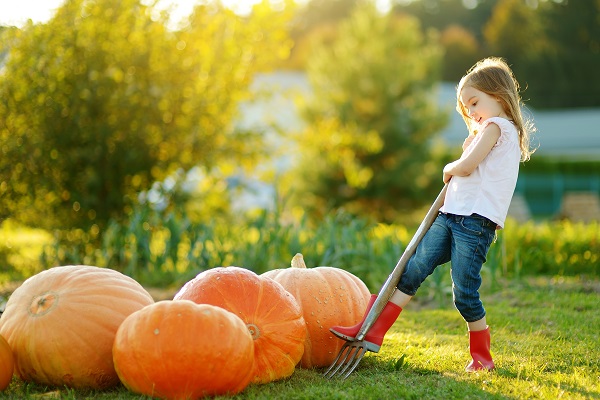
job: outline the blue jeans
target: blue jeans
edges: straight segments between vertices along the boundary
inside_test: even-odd
[[[456,307],[466,322],[473,322],[482,319],[485,315],[485,310],[479,296],[479,289],[482,281],[480,272],[490,246],[495,237],[496,224],[485,218],[476,214],[466,216],[440,213],[419,244],[415,253],[408,262],[397,286],[400,291],[412,297],[426,278],[440,265],[451,262],[451,271],[453,298]]]

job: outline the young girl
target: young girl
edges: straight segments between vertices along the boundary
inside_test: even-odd
[[[384,336],[425,279],[440,265],[451,262],[451,273],[454,304],[467,324],[470,338],[470,351],[472,359],[465,369],[469,372],[494,369],[494,364],[490,352],[490,331],[486,321],[486,312],[480,299],[481,269],[497,229],[503,228],[510,203],[516,185],[520,161],[528,160],[532,152],[529,147],[529,135],[534,129],[522,116],[519,86],[509,66],[501,58],[487,58],[475,64],[460,81],[457,90],[457,110],[463,117],[470,133],[463,145],[463,153],[459,159],[445,166],[443,170],[443,180],[448,186],[443,205],[436,219],[417,247],[416,251],[407,264],[395,291],[364,339],[369,351],[378,352],[383,341]],[[354,340],[361,326],[362,322],[352,327],[331,327],[331,332],[345,340]],[[377,295],[373,295],[364,317],[373,305]]]

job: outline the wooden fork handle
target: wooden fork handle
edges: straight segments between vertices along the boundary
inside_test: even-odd
[[[415,252],[418,245],[437,217],[439,211],[443,204],[448,185],[447,182],[440,192],[413,236],[394,269],[380,290],[379,294],[372,307],[368,313],[355,339],[359,341],[363,340],[365,336],[380,315],[383,309],[389,300],[400,279],[405,267],[409,260]]]

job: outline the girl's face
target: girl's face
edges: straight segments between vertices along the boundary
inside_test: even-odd
[[[492,117],[500,117],[508,119],[499,100],[495,97],[469,86],[465,86],[460,93],[460,100],[468,116],[479,124]]]

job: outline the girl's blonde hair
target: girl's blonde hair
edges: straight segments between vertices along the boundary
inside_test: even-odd
[[[531,155],[535,150],[530,149],[530,136],[536,130],[530,119],[525,119],[522,114],[521,108],[523,103],[519,93],[520,87],[512,71],[506,62],[502,58],[494,57],[490,57],[477,62],[460,81],[457,87],[457,110],[462,116],[470,132],[475,133],[477,123],[469,117],[468,109],[460,102],[460,94],[464,87],[468,86],[494,97],[499,100],[507,116],[512,120],[518,131],[522,161],[528,161]]]

